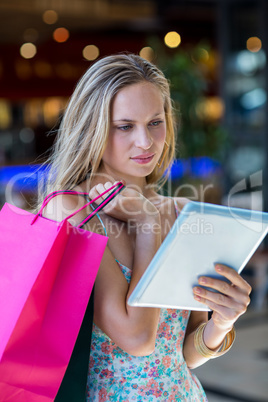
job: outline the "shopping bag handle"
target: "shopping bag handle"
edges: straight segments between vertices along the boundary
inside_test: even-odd
[[[102,196],[113,189],[113,191],[103,200],[101,204],[100,204],[76,227],[80,228],[84,225],[90,220],[101,210],[125,187],[123,183],[121,182],[120,182],[110,188],[94,199],[89,202],[73,213],[64,219],[64,221],[67,220],[96,201],[97,200]]]
[[[73,213],[65,218],[62,222],[66,221],[75,215],[79,212],[87,207],[112,190],[113,190],[101,203],[76,227],[80,228],[91,219],[102,209],[125,187],[122,182],[118,182],[102,193],[95,198],[91,200]],[[51,193],[46,196],[38,212],[32,220],[31,225],[36,221],[39,216],[42,216],[42,212],[45,207],[51,199],[60,194],[81,195],[89,195],[85,192],[79,192],[72,190],[59,190]]]
[[[53,192],[52,192],[45,197],[38,213],[39,216],[41,216],[43,210],[50,200],[56,196],[60,194],[79,195],[89,196],[87,192],[80,192],[73,190],[58,190]],[[122,182],[118,182],[105,191],[94,199],[89,202],[92,203],[94,202],[111,190],[120,185],[120,186],[124,184]],[[67,218],[68,219],[70,216]]]

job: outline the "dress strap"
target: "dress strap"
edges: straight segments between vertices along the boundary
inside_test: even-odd
[[[103,222],[103,221],[100,216],[99,213],[96,213],[96,215],[98,218],[103,228],[105,235],[106,236],[108,236],[107,231]],[[91,203],[91,207],[93,208],[94,211],[95,209],[94,207]]]
[[[173,198],[175,209],[176,217],[180,216],[179,215],[179,208],[175,198]]]

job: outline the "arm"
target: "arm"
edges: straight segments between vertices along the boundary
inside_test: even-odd
[[[159,241],[158,236],[153,236],[137,234],[132,277],[129,285],[119,268],[110,250],[107,248],[102,261],[96,281],[95,286],[94,321],[117,345],[128,353],[136,356],[143,355],[147,355],[153,352],[155,345],[155,341],[160,309],[130,307],[127,303],[128,298],[151,260],[159,245]]]
[[[132,355],[148,355],[154,350],[156,333],[159,319],[159,309],[143,308],[136,308],[128,306],[127,302],[128,298],[156,252],[161,242],[160,216],[156,208],[146,199],[142,195],[131,189],[126,189],[116,197],[114,201],[107,206],[105,212],[116,218],[125,221],[130,218],[132,222],[136,219],[137,226],[136,241],[133,262],[133,271],[130,284],[128,284],[109,248],[106,248],[98,273],[95,285],[94,322],[121,348]],[[47,218],[60,221],[82,206],[86,202],[82,197],[70,195],[59,195],[51,200],[43,213]],[[90,209],[82,211],[70,219],[71,224],[76,225],[82,221],[89,213]],[[105,190],[104,185],[98,185],[98,191],[94,187],[90,193],[92,199]],[[94,217],[86,226],[88,230],[95,231]],[[107,187],[111,187],[111,183],[107,183]],[[146,229],[142,230],[144,224]]]
[[[206,346],[210,349],[216,351],[222,343],[226,335],[232,328],[237,319],[245,312],[250,301],[249,296],[251,289],[250,285],[234,270],[224,265],[217,264],[215,268],[218,273],[228,279],[230,284],[220,280],[207,277],[201,277],[198,283],[219,291],[220,293],[213,292],[205,289],[200,286],[194,287],[194,296],[196,300],[207,305],[213,312],[210,320],[207,321],[207,313],[203,312],[192,312],[188,325],[184,345],[184,356],[188,366],[192,368],[198,367],[208,360],[199,354],[196,350],[194,344],[194,335],[197,328],[202,322],[207,322],[204,333],[203,339]]]
[[[187,327],[184,343],[183,352],[187,365],[191,368],[197,367],[209,360],[198,353],[194,345],[194,338],[196,330],[202,323],[207,323],[204,330],[203,337],[203,341],[208,348],[213,351],[217,351],[222,344],[226,335],[232,328],[239,316],[246,312],[247,307],[250,301],[249,297],[251,290],[250,285],[234,270],[218,263],[215,268],[217,273],[228,279],[230,283],[216,279],[205,277],[198,278],[200,286],[196,286],[193,290],[195,299],[201,303],[206,304],[212,311],[212,315],[209,321],[207,312],[192,311],[190,317]],[[179,211],[191,200],[179,198],[175,198]],[[202,285],[217,290],[221,293],[212,292],[203,288]]]
[[[95,285],[94,321],[117,345],[128,353],[137,356],[150,354],[154,349],[160,309],[131,307],[126,302],[154,255],[161,243],[160,215],[154,206],[146,199],[142,195],[131,189],[124,189],[105,209],[106,214],[126,222],[129,218],[133,223],[134,217],[139,229],[136,232],[136,241],[133,260],[132,277],[129,285],[126,280],[108,247],[106,249],[97,277]],[[91,189],[90,197],[93,198],[104,190],[100,184]],[[147,230],[142,230],[144,225]]]
[[[105,250],[95,283],[94,302],[94,321],[117,345],[128,353],[138,356],[151,354],[154,349],[160,309],[130,307],[126,302],[154,255],[161,243],[161,237],[160,216],[155,207],[145,198],[134,190],[125,189],[106,208],[107,213],[121,220],[126,220],[135,216],[138,229],[137,233],[132,276],[130,284],[128,284],[109,248]],[[70,195],[59,195],[50,201],[43,214],[47,218],[58,221],[62,220],[86,203],[82,197]],[[87,209],[80,212],[70,219],[70,223],[75,226],[81,222],[89,213],[91,209]],[[105,190],[104,185],[98,185],[98,191],[94,187],[89,197],[94,198]],[[94,217],[86,226],[88,230],[95,231]],[[146,231],[141,230],[142,225],[146,225]],[[110,187],[112,183],[107,183],[106,187]],[[137,210],[143,212],[137,214]]]
[[[129,307],[127,303],[128,298],[160,245],[161,241],[160,217],[158,212],[149,201],[133,190],[125,189],[123,194],[115,198],[112,208],[109,204],[109,213],[114,216],[118,216],[122,220],[127,218],[127,214],[130,214],[133,223],[133,212],[141,210],[148,213],[137,214],[137,225],[141,228],[137,231],[132,278],[129,285],[126,280],[108,247],[107,246],[98,272],[95,284],[94,321],[120,348],[133,355],[148,355],[154,350],[156,333],[159,319],[159,309]],[[47,218],[58,221],[62,220],[84,205],[85,201],[82,197],[70,195],[59,195],[50,201],[43,214]],[[89,214],[90,208],[80,212],[69,220],[72,225],[77,225]],[[98,186],[99,192],[91,191],[90,196],[94,198],[106,189]],[[96,229],[94,219],[87,225],[87,229],[92,231]],[[141,230],[142,225],[146,225],[146,231]],[[148,204],[145,209],[144,203]]]

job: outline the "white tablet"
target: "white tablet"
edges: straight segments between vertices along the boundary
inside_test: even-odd
[[[161,307],[205,311],[209,311],[208,307],[196,301],[193,296],[192,287],[198,284],[198,277],[204,275],[222,278],[214,269],[215,263],[222,263],[235,269],[240,273],[268,232],[268,213],[228,207],[198,202],[190,202],[185,205],[176,221],[128,300],[128,304],[132,306]]]

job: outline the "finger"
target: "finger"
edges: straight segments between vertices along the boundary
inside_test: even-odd
[[[113,186],[112,182],[108,181],[109,182],[104,183],[103,188],[104,186],[104,190],[103,192],[108,191],[103,195],[102,198],[103,200],[107,197],[112,193],[113,189],[112,189],[109,191],[106,190],[108,190],[112,187],[113,187]],[[104,210],[107,210],[107,205],[104,208]],[[111,201],[108,204],[109,204],[113,201]]]
[[[111,212],[118,203],[119,203],[121,194],[119,193],[117,193],[115,197],[114,195],[110,201],[108,201],[107,205],[105,205],[104,209],[103,209],[105,213],[107,213]],[[118,181],[117,181],[113,183],[108,181],[104,185],[104,186],[107,192],[110,188],[112,189],[105,194],[105,198],[111,194],[112,194],[115,189],[114,186],[122,182]]]
[[[239,275],[235,269],[226,266],[221,264],[216,264],[215,269],[219,274],[225,277],[235,286],[236,286],[242,290],[244,290],[247,295],[249,295],[250,294],[252,289],[250,285]]]
[[[243,313],[245,309],[241,309],[239,305],[234,306],[233,304],[231,308],[231,305],[227,306],[223,304],[219,304],[214,301],[195,294],[194,297],[197,301],[205,305],[215,313],[219,314],[219,321],[227,323],[228,322],[233,322]]]
[[[99,194],[95,186],[89,191],[89,198],[92,200],[96,198],[98,195],[99,197]]]
[[[203,277],[203,276],[198,279],[198,283],[203,286],[205,286],[216,290],[223,294],[233,297],[235,297],[237,292],[236,288],[230,283],[227,283],[225,280],[217,279],[209,277]]]
[[[223,324],[228,324],[229,327],[231,325],[229,324],[234,324],[237,319],[243,314],[246,312],[247,308],[239,305],[235,306],[237,307],[230,308],[225,306],[219,305],[211,301],[207,301],[205,304],[212,310],[214,315],[213,320],[216,318],[217,322]]]
[[[212,292],[207,290],[203,288],[196,287],[193,289],[194,293],[194,298],[198,301],[206,305],[213,310],[218,312],[223,315],[227,319],[233,319],[237,318],[246,311],[248,305],[250,301],[249,297],[245,298],[244,294],[240,293],[239,298],[235,299],[220,293],[216,292]]]
[[[214,299],[215,292],[211,292],[210,289],[209,288],[213,289],[217,291],[217,294],[222,294],[222,295],[230,298],[230,299],[235,301],[243,306],[248,306],[250,302],[250,300],[249,296],[245,291],[222,280],[218,280],[213,278],[206,277],[203,277],[199,278],[199,283],[204,286],[206,286],[207,291],[210,291],[209,293],[204,292],[204,294],[211,295],[213,301]],[[201,289],[205,291],[205,290],[206,289],[202,288]]]
[[[219,305],[216,304],[211,301],[207,301],[206,305],[212,310],[214,315],[213,319],[217,319],[218,324],[224,325],[224,324],[229,327],[230,326],[236,321],[241,314],[238,313],[235,309],[231,309],[227,307]]]
[[[119,183],[124,185],[125,187],[126,185],[126,184],[125,180],[121,179],[121,180],[116,181],[115,180],[114,185],[119,184]]]
[[[119,181],[115,181],[112,185],[116,185],[121,184],[125,185],[125,182],[122,180],[117,180]]]
[[[109,182],[103,183],[105,184],[99,183],[90,190],[89,194],[93,194],[96,197],[102,194],[102,193],[106,193],[100,198],[103,199],[111,192],[108,191],[107,193],[106,191],[113,186],[111,182],[107,181]]]
[[[213,292],[200,287],[194,287],[193,292],[194,290],[194,295],[195,299],[206,304],[208,303],[206,302],[211,302],[215,304],[216,305],[224,306],[230,308],[234,306],[232,305],[236,302],[231,298],[223,294],[217,292]]]
[[[98,184],[92,188],[89,192],[89,196],[91,200],[94,200],[96,201],[94,201],[98,206],[103,200],[103,197],[100,197],[99,196],[105,191],[105,189],[104,185],[100,184]],[[98,196],[99,198],[96,200],[95,199],[97,198]]]
[[[106,190],[103,184],[100,183],[96,185],[96,190],[97,190],[99,194],[101,194]]]
[[[105,183],[104,186],[106,190],[112,187],[114,185],[112,183],[108,181],[108,182]]]
[[[202,301],[202,302],[207,301],[214,303],[218,305],[223,306],[230,308],[234,308],[239,309],[240,304],[246,304],[246,302],[243,303],[240,299],[245,296],[241,295],[239,299],[235,299],[224,294],[218,292],[210,291],[206,289],[199,287],[195,287],[193,290],[195,296],[199,296]]]

